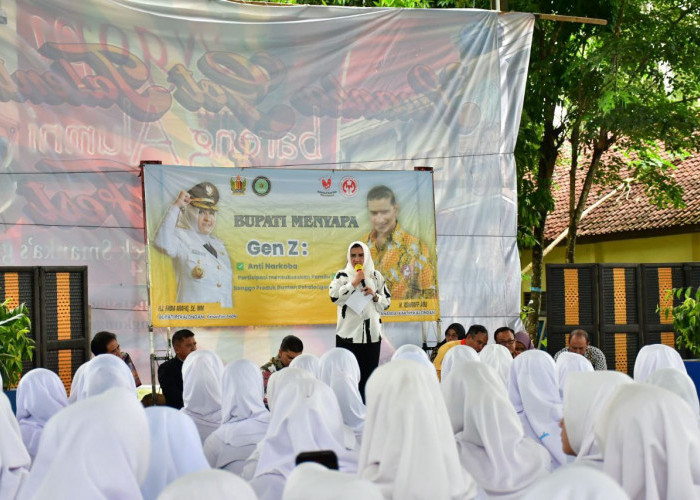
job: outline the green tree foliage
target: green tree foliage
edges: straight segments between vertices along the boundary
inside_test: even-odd
[[[27,307],[23,304],[13,309],[9,309],[7,300],[0,304],[0,374],[4,387],[15,387],[19,381],[23,370],[23,360],[32,360],[34,348],[34,341],[29,337],[31,322],[28,315]]]
[[[641,184],[652,202],[660,206],[682,207],[682,192],[672,178],[675,160],[688,152],[698,150],[698,104],[700,97],[698,73],[700,69],[699,4],[690,2],[618,0],[587,3],[551,2],[510,2],[514,10],[582,16],[608,20],[608,26],[541,21],[535,27],[527,90],[516,157],[519,171],[519,244],[533,248],[532,294],[533,300],[530,327],[534,327],[539,310],[545,222],[552,205],[552,176],[555,165],[566,157],[570,174],[568,261],[573,262],[577,228],[592,185],[618,186],[625,177]],[[583,188],[572,189],[578,178]],[[605,154],[617,150],[616,156]]]

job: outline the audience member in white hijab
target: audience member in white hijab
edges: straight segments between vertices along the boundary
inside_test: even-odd
[[[277,398],[280,393],[286,385],[294,383],[299,380],[307,380],[314,379],[313,375],[309,372],[300,368],[288,367],[282,370],[272,373],[268,380],[267,393],[267,403],[271,413],[274,410]],[[244,464],[241,476],[248,481],[252,479],[255,473],[260,455],[262,440],[261,440]]]
[[[307,379],[314,378],[310,372],[299,368],[295,368],[291,366],[273,373],[268,380],[267,395],[267,402],[271,412],[277,395],[286,384],[298,379]]]
[[[700,404],[696,387],[692,379],[686,374],[674,368],[662,368],[649,375],[645,381],[645,383],[666,389],[674,393],[683,399],[690,407],[694,414],[700,418]]]
[[[305,462],[296,467],[289,476],[286,483],[282,500],[324,500],[384,500],[381,492],[377,486],[369,481],[361,479],[354,474],[348,474],[329,469],[319,464],[311,462]]]
[[[66,407],[51,418],[44,429],[36,458],[19,498],[36,500],[51,499],[92,500],[98,498],[141,498],[140,485],[145,478],[149,465],[150,442],[147,419],[143,407],[130,391],[123,388],[114,388]],[[112,357],[124,364],[118,357],[107,355]]]
[[[595,426],[595,433],[604,455],[604,471],[619,483],[632,499],[700,499],[700,434],[698,430],[697,417],[681,398],[667,390],[646,384],[626,384],[619,388],[611,398],[608,406],[601,414]]]
[[[450,349],[445,355],[442,362],[441,371],[441,380],[447,377],[455,363],[459,359],[473,361],[480,361],[479,355],[476,350],[469,346],[463,345],[456,345]]]
[[[78,396],[78,400],[84,399],[98,395],[112,388],[119,387],[129,390],[136,399],[137,396],[136,387],[133,375],[129,368],[120,357],[108,353],[98,355],[91,360],[84,371],[83,376],[82,386]]]
[[[602,470],[603,464],[603,457],[594,432],[594,426],[600,414],[606,407],[610,398],[620,385],[633,383],[632,379],[624,373],[613,371],[593,371],[589,372],[570,373],[564,386],[563,418],[561,426],[561,433],[563,449],[567,454],[576,456],[575,462]],[[582,357],[578,353],[573,355]]]
[[[68,405],[68,400],[63,383],[55,372],[42,368],[36,368],[23,375],[17,388],[17,418],[23,441],[32,459],[36,456],[40,437],[46,422],[57,412]]]
[[[319,359],[318,357],[308,353],[302,353],[294,358],[289,365],[290,367],[294,367],[302,369],[307,371],[312,374],[315,378],[319,379]]]
[[[434,368],[434,366],[430,360],[428,354],[420,347],[414,344],[403,344],[393,354],[391,358],[392,361],[398,359],[408,359]]]
[[[441,387],[453,429],[462,466],[471,473],[490,499],[518,499],[526,488],[549,473],[551,459],[547,450],[538,443],[525,436],[522,425],[509,399],[506,387],[496,372],[487,364],[464,360],[457,360],[448,376],[442,379]]]
[[[545,478],[538,481],[522,495],[522,500],[629,500],[628,494],[611,478],[607,474],[592,468],[581,465],[572,464],[558,469]]]
[[[270,415],[263,402],[263,380],[261,370],[249,360],[240,359],[226,365],[222,381],[222,425],[208,437],[204,444],[204,452],[211,466],[241,475],[245,461],[250,457],[258,443],[261,442],[266,433],[270,419]]]
[[[367,404],[367,416],[360,455],[359,476],[379,486],[385,499],[418,500],[430,499],[439,500],[475,498],[477,491],[477,485],[473,478],[461,465],[446,406],[441,394],[438,381],[430,370],[407,360],[397,360],[379,367],[371,376],[366,386]]]
[[[567,463],[567,458],[563,451],[559,425],[563,412],[560,394],[556,378],[556,370],[554,361],[550,355],[543,351],[537,350],[527,350],[515,358],[511,370],[511,376],[508,388],[510,399],[521,421],[526,435],[543,444],[551,454],[554,468]]]
[[[84,375],[91,360],[84,363],[78,367],[73,377],[71,385],[70,393],[68,399],[68,403],[72,404],[79,400],[84,387],[85,379]]]
[[[30,467],[31,459],[22,440],[18,423],[13,413],[9,399],[4,393],[0,393],[0,500],[13,500],[16,496],[22,485],[26,482]],[[0,387],[2,382],[0,378]]]
[[[175,409],[167,406],[146,408],[146,415],[149,427],[151,447],[150,462],[146,478],[141,486],[141,491],[145,500],[155,500],[158,496],[170,483],[187,474],[210,468],[204,455],[198,431],[192,419]]]
[[[647,377],[657,370],[663,368],[674,368],[684,373],[688,373],[680,355],[676,350],[663,344],[652,344],[645,346],[638,352],[634,367],[633,377],[636,382],[645,382]]]
[[[320,380],[328,385],[336,394],[345,425],[352,429],[360,443],[364,427],[366,408],[362,401],[359,391],[360,370],[355,356],[348,350],[341,348],[332,348],[320,357]]]
[[[563,399],[564,387],[567,376],[570,372],[589,372],[594,371],[593,365],[591,363],[585,356],[575,353],[569,352],[561,352],[555,362],[555,363],[560,395]]]
[[[357,471],[357,452],[346,448],[345,439],[345,429],[336,397],[330,388],[319,380],[311,378],[292,380],[281,389],[276,399],[267,433],[259,447],[259,458],[251,484],[261,500],[276,500],[281,498],[286,479],[294,468],[297,455],[302,452],[325,450],[332,450],[338,458],[339,470],[352,473]]]
[[[188,355],[182,367],[183,385],[183,398],[184,406],[180,411],[188,415],[194,420],[203,443],[210,434],[221,425],[221,380],[224,368],[221,359],[214,352],[205,350],[196,350]]]
[[[208,469],[188,474],[171,483],[159,496],[157,500],[191,500],[197,498],[209,500],[259,500],[250,485],[244,480],[234,474],[219,469]]]
[[[480,361],[492,367],[500,377],[506,387],[509,379],[511,366],[513,362],[513,357],[508,348],[500,344],[490,343],[485,346],[480,353],[478,353]]]

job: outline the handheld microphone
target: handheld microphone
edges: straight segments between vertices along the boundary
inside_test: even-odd
[[[355,266],[355,270],[358,271],[362,271],[363,269],[363,265],[361,264],[356,264]],[[366,288],[365,281],[366,280],[362,279],[361,282],[362,287],[365,288]]]

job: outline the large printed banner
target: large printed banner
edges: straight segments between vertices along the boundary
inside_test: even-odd
[[[489,11],[251,5],[216,0],[1,0],[2,17],[8,21],[0,25],[0,264],[4,266],[88,265],[92,331],[109,330],[118,334],[122,348],[130,352],[142,375],[149,372],[147,251],[139,163],[151,159],[170,166],[319,170],[315,183],[333,171],[333,183],[359,171],[411,171],[417,166],[433,167],[439,309],[442,321],[485,324],[489,329],[517,321],[521,294],[517,245],[514,153],[534,22],[532,15]],[[224,240],[224,231],[265,242],[284,241],[275,237],[308,242],[310,251],[329,259],[307,275],[323,275],[324,279],[308,279],[308,286],[323,286],[333,271],[340,267],[346,238],[361,237],[371,229],[365,191],[349,201],[354,207],[358,228],[332,229],[336,249],[312,239],[306,228],[237,228],[220,216],[212,233],[221,239],[232,265],[232,287],[250,287],[235,265],[263,263],[271,257],[249,256],[244,240]],[[281,337],[295,331],[314,353],[334,343],[332,308],[314,311],[309,323],[326,315],[327,325],[202,329],[196,333],[216,339],[209,347],[263,361],[276,351]],[[215,181],[221,196],[221,215],[334,216],[337,212],[318,194],[319,211],[303,208],[304,204],[280,212],[274,204],[269,211],[265,201],[275,199],[284,182],[264,173],[273,182],[271,192],[264,198],[252,193],[254,178],[247,179],[247,195],[236,195],[241,200],[261,202],[238,213],[226,173],[226,181]],[[148,218],[156,230],[179,191],[193,187],[198,175],[169,186]],[[430,232],[410,215],[411,202],[399,199],[399,223],[404,231],[429,245]],[[162,258],[164,278],[173,286],[161,301],[163,308],[178,303],[174,258],[153,247],[154,262]],[[419,340],[425,322],[386,324],[385,337],[397,343]],[[422,301],[404,310],[427,313],[403,318],[420,319],[437,314],[437,304],[422,306],[430,297],[414,298],[406,281],[394,283],[395,297],[407,293],[405,301]],[[232,290],[233,314],[243,324],[241,306],[264,291]],[[381,180],[400,197],[408,192],[390,180]],[[332,230],[314,229],[313,238],[323,238]],[[398,298],[390,310],[398,319]],[[393,268],[401,277],[405,266]]]
[[[439,317],[437,285],[432,171],[353,171],[214,168],[147,165],[144,170],[145,207],[147,220],[152,320],[155,326],[209,326],[335,323],[336,309],[328,295],[329,283],[337,271],[345,267],[348,245],[353,241],[364,241],[371,250],[375,267],[385,278],[392,297],[392,307],[383,315],[386,321],[432,320]]]

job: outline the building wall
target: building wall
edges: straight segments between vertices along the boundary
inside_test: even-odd
[[[628,239],[576,245],[576,263],[668,263],[700,261],[700,232],[683,234],[644,238]],[[565,242],[551,251],[544,259],[545,264],[560,264],[565,262]],[[531,262],[531,250],[521,251],[521,269]],[[530,288],[530,280],[523,276],[521,287],[522,292],[528,292]],[[543,268],[543,290],[546,290],[546,276]]]

